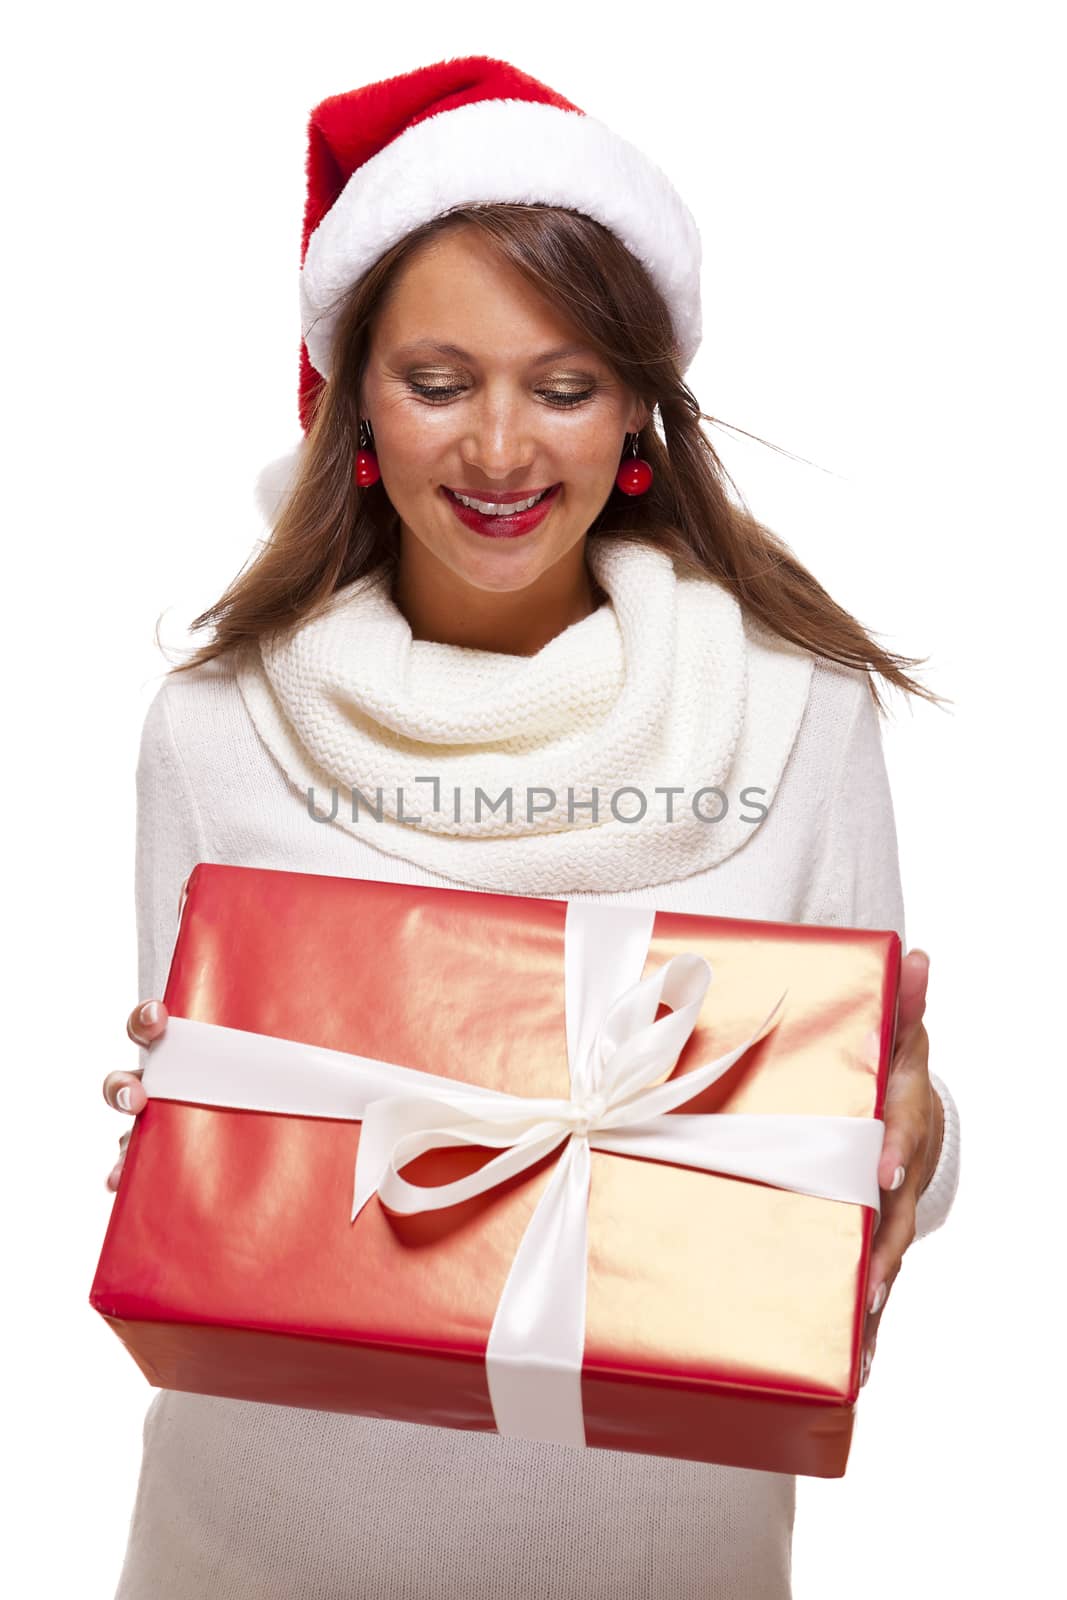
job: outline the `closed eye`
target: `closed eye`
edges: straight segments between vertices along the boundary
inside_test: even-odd
[[[432,404],[448,400],[464,392],[464,386],[423,385],[412,382],[409,387],[422,399]],[[564,408],[577,405],[591,398],[595,391],[594,387],[581,392],[553,391],[536,391],[544,400],[554,406]]]

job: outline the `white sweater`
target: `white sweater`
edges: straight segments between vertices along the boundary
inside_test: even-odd
[[[795,1481],[792,1477],[598,1449],[582,1451],[484,1434],[161,1391],[148,1408],[140,1479],[117,1600],[435,1600],[452,1594],[470,1600],[677,1600],[788,1600]],[[249,715],[232,662],[226,659],[164,681],[145,718],[137,772],[138,818],[136,869],[140,997],[162,996],[173,944],[181,882],[199,860],[447,886],[457,881],[376,847],[374,821],[357,830],[311,819],[304,794],[285,773]],[[862,673],[816,659],[805,707],[767,815],[739,847],[707,869],[644,889],[580,891],[566,897],[727,916],[891,928],[906,937],[894,823],[877,715]],[[941,1225],[953,1200],[958,1172],[958,1118],[946,1086],[934,1079],[947,1111],[940,1167],[919,1205],[918,1232]],[[453,647],[422,644],[422,663],[454,664]]]

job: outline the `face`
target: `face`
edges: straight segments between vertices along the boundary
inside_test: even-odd
[[[580,331],[549,304],[472,229],[457,227],[425,245],[404,267],[375,322],[360,400],[360,414],[371,422],[383,486],[402,523],[401,561],[415,562],[423,581],[444,567],[453,594],[459,584],[487,594],[526,590],[558,565],[583,561],[585,534],[612,492],[626,434],[642,427],[650,414],[583,340]],[[500,518],[462,508],[457,494],[490,506],[536,495],[550,489],[541,510]]]

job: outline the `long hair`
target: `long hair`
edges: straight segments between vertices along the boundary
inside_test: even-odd
[[[639,452],[653,466],[653,487],[640,498],[611,493],[586,536],[638,540],[668,551],[686,569],[713,578],[732,592],[744,610],[773,633],[831,661],[869,671],[872,697],[882,707],[872,675],[937,704],[942,699],[907,673],[927,660],[897,655],[879,646],[853,617],[833,600],[780,537],[753,517],[700,424],[718,420],[705,414],[677,369],[669,311],[644,267],[610,230],[579,212],[547,205],[493,204],[455,209],[412,231],[385,253],[348,292],[340,305],[331,358],[331,376],[316,392],[299,470],[267,539],[214,604],[192,621],[193,632],[211,626],[214,635],[171,672],[186,671],[232,650],[246,648],[268,633],[290,629],[324,609],[334,594],[380,567],[397,568],[400,523],[381,482],[362,490],[353,481],[358,438],[358,398],[375,317],[400,270],[422,244],[451,227],[474,227],[537,290],[572,322],[632,393],[660,415],[662,439],[652,418],[638,436]]]

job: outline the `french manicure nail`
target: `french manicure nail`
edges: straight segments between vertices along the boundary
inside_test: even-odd
[[[887,1295],[887,1286],[884,1281],[879,1283],[871,1299],[869,1310],[871,1315],[876,1315],[882,1308],[885,1302]]]
[[[869,1376],[873,1359],[873,1347],[869,1346],[863,1352],[860,1375],[860,1386],[865,1385]]]
[[[906,1170],[903,1165],[898,1165],[894,1172],[893,1178],[890,1187],[892,1191],[899,1189],[905,1180]]]
[[[129,1112],[132,1110],[131,1101],[131,1090],[129,1085],[124,1085],[118,1091],[116,1095],[116,1104],[124,1111]]]
[[[142,1024],[148,1026],[154,1025],[158,1021],[160,1012],[159,1001],[152,1000],[144,1003],[140,1009],[139,1018]]]

